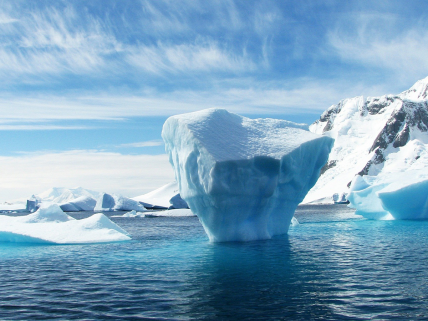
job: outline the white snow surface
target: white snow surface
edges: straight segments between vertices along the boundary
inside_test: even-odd
[[[302,201],[307,192],[316,182],[321,168],[326,162],[333,142],[331,138],[314,134],[304,129],[303,125],[275,119],[249,119],[229,112],[223,109],[208,109],[197,112],[170,117],[164,124],[162,134],[170,161],[174,169],[181,196],[188,204],[192,212],[197,214],[211,241],[245,241],[270,238],[274,235],[283,234],[287,232],[297,205]]]
[[[418,113],[416,107],[428,108],[428,77],[419,81],[411,88],[398,95],[387,95],[380,97],[371,97],[367,98],[359,97],[341,100],[338,105],[334,105],[324,112],[320,120],[310,126],[310,131],[334,138],[335,142],[328,161],[332,166],[322,174],[315,185],[308,193],[302,203],[331,203],[333,193],[341,194],[350,192],[348,185],[358,173],[364,169],[367,163],[375,157],[375,150],[370,151],[379,134],[391,121],[391,117],[401,110],[410,115]],[[391,142],[383,151],[384,161],[378,164],[373,164],[367,174],[371,176],[392,173],[398,173],[428,167],[427,151],[428,147],[428,133],[423,125],[409,125],[409,139],[405,145],[400,147],[393,147]],[[321,120],[324,117],[329,117],[329,122]],[[379,108],[379,112],[372,112],[375,108]]]
[[[42,207],[34,213],[24,216],[16,217],[0,215],[0,242],[14,242],[45,243],[68,244],[93,243],[111,242],[131,240],[128,233],[111,221],[104,214],[95,214],[88,218],[79,220],[75,219],[63,212],[57,204],[51,204]]]

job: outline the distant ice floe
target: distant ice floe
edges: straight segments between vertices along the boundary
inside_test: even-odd
[[[388,173],[388,175],[370,176],[356,176],[352,182],[348,198],[351,207],[356,209],[356,213],[370,219],[428,219],[428,171],[424,169],[395,173]]]
[[[197,216],[189,209],[173,209],[169,210],[159,211],[148,212],[144,215],[147,217],[182,217]]]
[[[85,219],[77,220],[68,215],[56,204],[51,204],[45,207],[43,206],[34,213],[25,216],[15,217],[4,215],[0,215],[0,242],[50,243],[55,244],[69,244],[96,243],[125,241],[132,240],[128,233],[110,220],[103,214],[95,214],[90,217]]]

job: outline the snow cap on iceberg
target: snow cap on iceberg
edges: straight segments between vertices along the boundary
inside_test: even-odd
[[[282,120],[268,119],[251,119],[230,113],[223,109],[208,109],[197,112],[179,115],[168,118],[163,127],[162,135],[170,161],[174,169],[181,196],[200,220],[211,241],[244,241],[270,238],[274,235],[287,233],[295,209],[318,179],[321,167],[326,163],[334,139],[317,135],[305,130],[305,126]]]

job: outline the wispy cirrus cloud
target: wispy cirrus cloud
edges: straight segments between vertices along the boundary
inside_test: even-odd
[[[400,75],[400,79],[412,80],[415,81],[428,75],[428,23],[424,21],[417,22],[403,29],[403,20],[399,15],[389,14],[374,14],[360,13],[353,19],[348,19],[346,23],[349,27],[343,27],[345,23],[343,22],[334,30],[330,31],[327,36],[329,43],[339,56],[345,61],[357,63],[363,66],[373,68],[382,68],[386,73],[389,71],[393,72],[394,76]]]
[[[169,4],[178,9],[173,12],[154,1],[142,1],[139,6],[134,4],[133,10],[142,14],[132,24],[125,15],[119,20],[120,15],[106,12],[114,21],[78,8],[71,3],[65,6],[36,7],[31,10],[23,10],[17,6],[9,6],[9,11],[20,14],[20,19],[11,18],[7,12],[0,12],[0,26],[0,36],[3,40],[0,46],[0,73],[8,73],[8,81],[22,81],[25,75],[33,77],[32,81],[47,82],[50,76],[60,77],[66,75],[84,75],[92,78],[121,77],[125,74],[148,73],[155,75],[163,75],[171,73],[205,72],[215,71],[232,72],[246,72],[255,70],[259,64],[258,58],[247,54],[245,42],[229,40],[220,45],[212,31],[206,29],[205,35],[195,32],[190,17],[199,12],[209,13],[216,22],[221,20],[232,32],[231,25],[238,25],[240,20],[232,1],[228,1],[223,5],[202,5],[202,1],[192,5],[184,6],[178,3]],[[185,36],[176,36],[179,31],[187,32]],[[125,4],[123,10],[129,15]],[[153,38],[153,34],[158,34],[159,38]]]
[[[126,94],[99,93],[95,95],[65,95],[61,96],[51,95],[36,96],[31,98],[9,97],[0,98],[0,107],[3,121],[20,121],[89,120],[121,120],[133,117],[156,116],[168,116],[179,113],[190,112],[206,108],[226,108],[235,113],[275,115],[310,112],[319,113],[345,97],[351,97],[363,94],[368,95],[385,94],[385,87],[367,86],[363,83],[339,82],[320,82],[309,79],[301,79],[290,84],[270,83],[259,83],[258,87],[248,86],[235,87],[225,84],[224,87],[209,91],[200,91],[184,90],[164,93],[156,91],[147,91],[137,96]]]
[[[136,66],[143,70],[156,74],[173,73],[179,73],[191,71],[205,71],[248,72],[256,69],[256,65],[246,54],[245,50],[239,54],[220,48],[218,44],[211,41],[192,44],[166,45],[159,43],[155,46],[143,46],[135,48],[129,51],[125,58],[130,65]]]

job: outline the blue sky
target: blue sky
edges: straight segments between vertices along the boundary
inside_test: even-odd
[[[273,117],[309,123],[317,119],[322,111],[344,98],[360,95],[375,96],[407,90],[417,80],[428,76],[428,2],[422,1],[178,1],[95,0],[91,1],[14,1],[0,1],[0,132],[3,138],[0,142],[0,200],[29,196],[51,186],[84,187],[134,196],[148,191],[170,181],[173,177],[163,150],[160,134],[163,122],[170,115],[219,106],[250,117]]]

